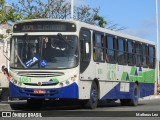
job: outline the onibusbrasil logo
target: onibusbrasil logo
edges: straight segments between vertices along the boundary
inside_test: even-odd
[[[2,112],[2,115],[1,116],[6,118],[6,117],[10,118],[8,117],[17,117],[21,118],[28,117],[42,117],[42,114],[37,112],[38,113],[34,112],[35,113],[27,112]]]

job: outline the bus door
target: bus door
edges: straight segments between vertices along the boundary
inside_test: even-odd
[[[95,32],[93,35],[93,58],[95,62],[96,74],[96,78],[100,80],[105,80],[106,78],[106,68],[105,70],[106,66],[105,59],[104,60],[105,56],[104,58],[105,54],[105,52],[104,45],[105,47],[104,35],[103,33]]]
[[[91,80],[95,78],[95,73],[94,71],[95,67],[93,63],[92,61],[91,63],[91,31],[87,29],[81,29],[80,34],[80,46],[79,44],[80,48],[80,76],[81,80]]]

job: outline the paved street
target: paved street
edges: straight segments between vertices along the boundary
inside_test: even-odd
[[[27,106],[26,101],[13,101],[8,103],[4,102],[0,103],[0,110],[1,112],[5,111],[20,112],[36,112],[41,113],[46,116],[52,117],[52,120],[53,120],[53,117],[59,120],[76,120],[74,119],[79,120],[103,120],[106,113],[107,114],[112,114],[110,118],[109,119],[113,120],[117,119],[128,120],[126,119],[135,120],[141,120],[142,118],[143,117],[139,117],[133,116],[135,117],[127,118],[129,115],[129,114],[133,115],[135,114],[134,110],[135,111],[139,113],[150,113],[148,114],[154,113],[158,113],[158,115],[160,118],[160,97],[149,97],[146,99],[140,99],[139,105],[137,107],[127,106],[121,106],[119,101],[113,102],[112,103],[102,102],[98,105],[98,108],[94,110],[86,109],[85,109],[79,106],[81,105],[70,103],[69,105],[64,103],[58,103],[54,101],[50,102],[45,102],[41,108],[31,108]],[[145,117],[145,120],[158,120],[159,118],[157,117]],[[123,118],[116,116],[121,116],[117,114],[123,114],[122,116],[124,116]],[[71,118],[72,114],[74,117]],[[12,106],[14,109],[14,110],[11,108]],[[49,118],[47,118],[47,120],[51,119]]]
[[[100,103],[96,109],[93,111],[160,111],[160,97],[156,97],[158,98],[154,98],[140,99],[139,104],[139,105],[135,107],[131,106],[121,106],[120,102],[119,101],[113,102],[104,102],[106,101],[100,102]],[[61,103],[54,101],[48,101],[43,104],[41,108],[38,108],[38,111],[48,111],[61,110],[72,111],[70,110],[79,111],[92,111],[86,108],[82,108],[79,104],[75,103],[70,103],[66,104],[61,102]],[[26,101],[13,101],[9,102],[1,102],[0,105],[0,111],[28,111],[37,110],[36,108],[34,109],[27,106]],[[12,106],[13,108],[13,109],[11,108]]]

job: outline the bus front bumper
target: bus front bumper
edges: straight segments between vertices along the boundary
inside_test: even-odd
[[[38,93],[37,95],[34,91],[36,89],[30,88],[22,88],[17,86],[10,82],[9,84],[10,98],[14,98],[27,99],[31,98],[40,99],[54,99],[58,98],[63,99],[78,99],[79,95],[78,97],[78,85],[75,83],[71,84],[71,85],[60,88],[53,88],[51,89],[52,88],[47,89],[49,88],[44,89],[44,88],[40,90],[42,90],[46,92],[42,94]]]

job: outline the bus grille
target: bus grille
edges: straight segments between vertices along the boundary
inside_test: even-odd
[[[53,86],[59,84],[57,83],[51,83],[45,84],[43,82],[41,86]],[[29,86],[40,86],[38,84],[34,83],[22,83]]]
[[[61,76],[65,74],[62,72],[37,72],[31,71],[33,72],[18,72],[19,77],[20,76],[31,77],[50,77]]]

